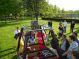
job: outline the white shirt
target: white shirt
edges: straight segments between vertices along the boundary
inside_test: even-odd
[[[29,38],[30,43],[33,44],[35,43],[35,39],[32,37],[33,38]]]
[[[65,20],[64,25],[65,26],[67,26],[67,22]]]
[[[15,30],[14,35],[15,35],[21,32],[19,31],[21,30]]]

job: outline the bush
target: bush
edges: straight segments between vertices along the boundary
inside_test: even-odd
[[[62,21],[66,20],[68,22],[72,22],[70,21],[75,20],[76,23],[79,23],[79,19],[69,19],[57,18],[42,18],[42,20],[49,20],[58,21]]]

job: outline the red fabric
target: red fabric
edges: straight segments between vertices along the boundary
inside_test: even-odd
[[[44,35],[43,31],[41,34],[41,32],[37,32],[37,37],[42,37],[43,34],[44,37]]]
[[[37,35],[36,35],[38,39],[38,43],[41,44],[43,44],[42,35],[44,39],[45,36],[43,32],[41,33],[42,32],[37,32]]]
[[[43,42],[42,38],[39,37],[38,40],[38,44],[43,44]]]
[[[44,49],[46,47],[42,44],[39,45],[40,49]]]
[[[28,57],[28,59],[33,59],[33,57]]]

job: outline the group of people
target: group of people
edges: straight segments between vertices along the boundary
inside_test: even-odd
[[[51,32],[52,39],[50,43],[52,48],[56,50],[57,51],[57,55],[59,59],[78,59],[79,57],[79,41],[77,36],[78,36],[76,32],[74,32],[75,21],[73,19],[71,22],[70,27],[71,35],[69,37],[69,41],[66,36],[65,34],[64,36],[64,31],[66,34],[67,22],[65,19],[63,23],[62,20],[59,24],[59,29],[58,27],[59,31],[59,37],[61,37],[61,41],[62,43],[63,44],[59,45],[59,42],[57,37],[53,30],[49,30],[49,35]],[[49,29],[51,27],[52,29],[52,21],[49,21],[48,24]],[[72,42],[71,43],[69,42],[71,39]]]
[[[16,39],[18,44],[17,44],[17,50],[19,53],[18,54],[22,55],[24,51],[24,50],[25,49],[24,46],[30,45],[29,44],[31,45],[37,43],[35,39],[37,38],[39,40],[37,40],[39,45],[41,46],[42,49],[44,46],[43,45],[44,45],[44,42],[43,39],[45,39],[46,43],[48,43],[48,39],[46,34],[42,31],[41,27],[40,28],[41,30],[38,30],[38,31],[28,31],[28,32],[24,32],[24,28],[22,27],[20,31],[19,27],[17,27],[17,29],[15,30],[15,32],[14,32],[14,37]],[[35,38],[35,37],[37,37]],[[26,43],[26,44],[25,44]],[[27,49],[27,48],[26,49]]]
[[[59,31],[59,37],[61,37],[63,33],[66,33],[67,23],[67,21],[65,19],[63,23],[62,24],[62,20],[59,24],[59,29],[58,27]]]
[[[56,54],[59,59],[70,59],[74,58],[78,59],[79,57],[78,53],[79,49],[79,41],[77,37],[77,33],[75,32],[73,32],[74,27],[75,23],[73,20],[72,22],[70,23],[74,25],[71,25],[71,27],[72,35],[69,36],[69,40],[73,41],[70,43],[67,38],[66,35],[63,34],[63,32],[66,32],[67,23],[66,19],[62,25],[62,22],[59,23],[59,29],[58,27],[59,31],[59,37],[61,37],[61,41],[62,43],[60,46],[59,43],[58,39],[56,35],[52,29],[52,21],[50,21],[48,22],[48,26],[50,29],[49,34],[51,34],[52,39],[50,43],[52,48],[56,50],[57,52],[57,54]],[[47,35],[48,34],[46,34],[42,31],[38,31],[35,33],[31,31],[27,33],[28,32],[24,33],[24,28],[21,28],[21,31],[18,26],[14,33],[14,38],[17,39],[18,44],[17,45],[17,51],[21,51],[17,53],[20,54],[24,53],[22,52],[26,50],[24,50],[24,45],[28,45],[23,43],[26,42],[28,42],[28,39],[30,43],[33,44],[34,44],[36,40],[35,39],[35,35],[37,37],[39,45],[40,44],[44,44],[43,39],[42,41],[43,38],[47,40],[46,41],[48,44],[48,39],[49,39]],[[23,58],[25,58],[24,56]]]
[[[58,29],[59,29],[59,37],[61,37],[63,33],[66,33],[67,25],[67,21],[65,19],[64,22],[60,21]],[[72,20],[70,26],[70,32],[74,32],[75,22],[76,21]],[[48,20],[48,25],[49,29],[53,29],[52,26],[53,28],[52,24],[52,20],[50,20],[49,22]],[[50,35],[50,30],[49,33]]]
[[[61,38],[62,43],[59,47],[59,43],[58,39],[55,34],[53,30],[51,30],[51,33],[52,39],[50,43],[52,48],[56,50],[57,51],[57,55],[58,59],[78,59],[79,57],[79,41],[77,37],[77,33],[75,32],[71,33],[73,34],[69,36],[69,40],[73,41],[70,43],[67,38],[66,35],[63,34]]]

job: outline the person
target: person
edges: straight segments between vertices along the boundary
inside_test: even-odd
[[[59,24],[59,29],[58,27],[59,31],[59,38],[62,37],[63,33],[63,28],[62,24]]]
[[[59,47],[59,42],[53,30],[50,31],[51,33],[52,38],[50,42],[51,46],[57,53],[56,54],[58,59],[59,57],[58,49]]]
[[[41,49],[45,48],[45,45],[44,40],[45,36],[43,32],[39,30],[36,34],[36,36],[38,40],[38,44]]]
[[[52,40],[50,42],[51,46],[56,52],[57,58],[60,59],[64,59],[63,55],[62,57],[63,52],[59,46],[59,42],[56,36],[56,35],[53,30],[51,30]]]
[[[42,28],[39,29],[42,29],[42,32],[46,33],[44,32],[47,32],[43,29],[45,29],[45,24],[41,25],[43,26],[39,26]]]
[[[52,26],[52,22],[51,19],[48,23],[48,26],[51,30]]]
[[[70,45],[68,39],[67,41],[66,35],[62,35],[61,39],[62,37],[62,43],[60,47],[60,55],[67,51]],[[61,56],[62,59],[67,59],[67,55],[65,56]]]
[[[46,43],[47,45],[49,41],[48,34],[46,34]]]
[[[48,26],[50,30],[49,29],[49,34],[50,36],[50,31],[52,28],[52,23],[51,19],[48,23]]]
[[[39,30],[38,32],[37,30],[36,36],[38,40],[38,43],[43,45],[44,43],[43,39],[47,38],[46,37],[45,33],[41,30]],[[38,27],[41,29],[41,26]]]
[[[77,36],[78,36],[76,32],[73,32],[72,34],[75,38],[77,43],[79,44],[79,41]]]
[[[75,24],[75,21],[73,20],[72,19],[70,27],[70,31],[73,33],[74,28]]]
[[[17,39],[19,35],[20,31],[18,26],[14,33],[14,38]]]
[[[79,41],[77,36],[78,36],[76,32],[74,32],[71,34],[75,37],[76,41],[78,44],[79,46]],[[78,59],[79,57],[79,52],[77,53],[78,52],[73,52],[73,57],[76,59]]]
[[[65,51],[63,52],[67,51],[70,45],[68,39],[67,40],[66,35],[62,35],[62,39],[61,50]]]
[[[63,25],[64,23],[64,32],[66,33],[67,21],[65,19]]]
[[[46,42],[47,45],[48,43],[48,34],[45,33],[47,32],[43,29],[45,29],[45,25],[43,23],[43,26],[41,26],[42,31],[44,34],[44,38]]]
[[[52,29],[51,32],[52,40],[50,42],[52,48],[57,49],[59,47],[59,43],[57,38],[56,35]]]
[[[29,40],[30,44],[34,44],[35,43],[35,39],[34,38],[35,34],[31,31],[30,30],[30,35]]]
[[[19,58],[23,58],[22,57],[24,50],[24,34],[23,29],[22,27],[18,38],[17,39],[17,44],[18,42],[17,47],[17,52],[19,56]]]
[[[68,55],[67,56],[68,59],[72,59],[72,55],[74,55],[72,53],[73,51],[78,52],[78,43],[74,40],[76,40],[74,36],[72,35],[70,36],[69,36],[72,42],[70,45],[69,49],[64,53],[63,52],[62,56]]]
[[[44,42],[43,43],[44,33],[43,32],[39,30],[36,34],[37,39],[38,37],[38,42],[39,44],[43,44]]]

